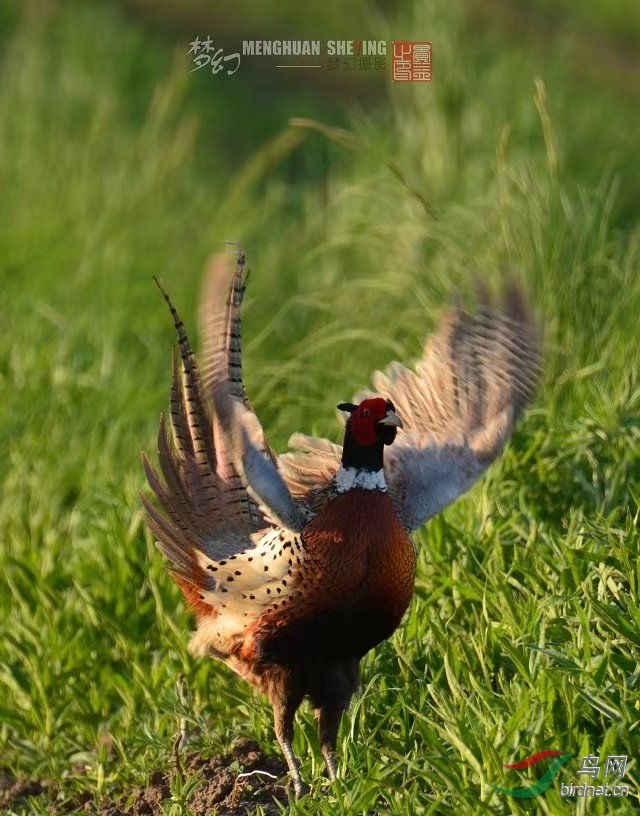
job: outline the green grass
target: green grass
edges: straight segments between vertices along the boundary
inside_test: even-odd
[[[538,62],[489,31],[471,36],[459,5],[426,2],[388,26],[394,32],[428,30],[438,48],[438,77],[430,89],[392,87],[383,108],[350,116],[358,150],[350,152],[314,133],[295,149],[295,132],[275,144],[258,132],[252,159],[234,166],[199,128],[198,101],[185,65],[164,42],[106,7],[63,5],[43,22],[16,23],[0,50],[0,281],[2,285],[0,399],[0,764],[21,776],[51,779],[68,802],[88,790],[99,804],[168,765],[181,711],[175,679],[186,674],[195,749],[224,751],[237,736],[256,736],[266,751],[276,750],[268,705],[218,664],[192,661],[185,650],[192,622],[142,523],[137,495],[143,484],[138,450],[153,452],[158,415],[167,403],[172,329],[151,277],[159,273],[192,328],[200,273],[207,255],[228,239],[242,239],[254,271],[246,309],[247,385],[273,445],[281,451],[293,429],[338,436],[333,406],[367,383],[368,372],[394,358],[411,361],[455,292],[470,304],[476,277],[498,290],[504,278],[517,277],[529,293],[545,335],[544,374],[539,393],[501,460],[475,489],[418,534],[419,564],[415,598],[402,628],[364,662],[363,689],[340,733],[343,779],[325,796],[311,713],[301,712],[296,747],[315,794],[292,807],[292,813],[574,814],[577,805],[559,799],[559,781],[580,783],[575,759],[535,804],[504,797],[487,784],[517,787],[540,774],[507,772],[501,766],[547,747],[584,755],[627,754],[632,798],[586,802],[589,814],[635,813],[640,787],[640,551],[638,531],[640,424],[637,317],[640,312],[640,238],[630,203],[640,192],[634,162],[617,133],[633,130],[637,116],[609,89],[575,86],[561,56],[547,63],[537,86]],[[331,170],[325,179],[290,178],[290,150],[311,164],[326,149]],[[47,814],[47,801],[33,798],[16,812]],[[586,111],[597,112],[613,125],[595,132]]]

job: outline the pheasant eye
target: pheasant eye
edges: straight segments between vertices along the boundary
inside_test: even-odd
[[[371,412],[369,408],[364,408],[361,413],[362,417],[366,417],[370,416]]]

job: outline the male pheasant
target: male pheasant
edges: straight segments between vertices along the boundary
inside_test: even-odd
[[[143,497],[146,520],[198,621],[190,646],[192,654],[217,658],[267,695],[273,707],[276,733],[288,765],[297,797],[304,788],[292,746],[294,714],[305,696],[311,699],[318,719],[320,742],[330,779],[336,778],[335,747],[339,723],[359,682],[359,659],[396,630],[412,596],[416,558],[410,534],[468,489],[500,452],[535,385],[539,358],[536,333],[516,289],[510,290],[501,309],[485,304],[472,316],[457,308],[448,311],[413,372],[395,362],[372,380],[379,396],[367,395],[337,406],[347,416],[343,446],[295,433],[290,440],[293,452],[275,456],[248,401],[242,379],[240,311],[246,284],[245,261],[241,252],[234,266],[224,255],[215,258],[206,277],[200,313],[206,352],[199,370],[182,322],[164,290],[178,336],[179,358],[174,351],[170,406],[170,431],[162,414],[158,439],[159,476],[143,454],[144,469],[158,505]]]

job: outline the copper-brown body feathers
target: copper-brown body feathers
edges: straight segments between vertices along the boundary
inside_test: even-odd
[[[388,495],[368,490],[353,490],[339,496],[311,521],[303,533],[304,559],[292,569],[296,592],[288,599],[283,600],[277,610],[261,617],[252,628],[249,659],[264,665],[330,662],[350,656],[359,658],[395,631],[411,599],[415,573],[415,548],[394,512]]]

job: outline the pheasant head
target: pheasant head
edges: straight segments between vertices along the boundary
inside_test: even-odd
[[[397,429],[403,427],[402,421],[396,413],[392,401],[381,398],[372,398],[364,400],[357,405],[352,403],[340,403],[337,408],[349,414],[346,425],[340,472],[338,476],[338,487],[344,489],[352,487],[362,487],[366,489],[384,488],[383,465],[383,453],[384,447],[393,443],[396,437]]]

